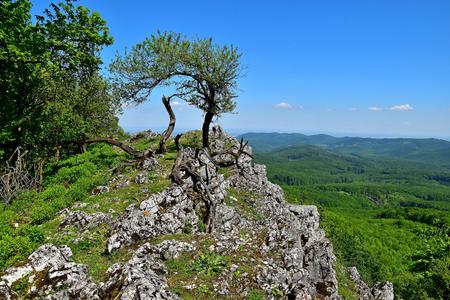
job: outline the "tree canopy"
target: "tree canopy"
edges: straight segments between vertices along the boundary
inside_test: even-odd
[[[167,87],[172,86],[176,91],[175,95],[189,104],[193,105],[204,111],[205,115],[203,126],[203,146],[208,147],[208,135],[210,124],[215,116],[219,117],[223,113],[233,112],[236,106],[237,81],[242,69],[240,61],[241,55],[237,48],[231,45],[222,46],[214,43],[212,39],[195,38],[191,40],[177,33],[169,32],[158,32],[136,45],[122,56],[118,55],[115,60],[110,66],[114,85],[115,95],[124,101],[130,101],[138,104],[147,100],[155,88],[159,86]]]
[[[101,62],[100,51],[104,46],[110,45],[113,41],[105,22],[100,15],[82,6],[76,6],[72,0],[67,0],[58,4],[52,3],[34,22],[30,14],[31,4],[29,0],[5,0],[0,3],[0,82],[0,96],[0,157],[6,158],[19,146],[32,149],[35,155],[42,158],[55,147],[73,139],[77,140],[91,133],[114,126],[117,122],[115,115],[119,107],[110,96],[109,87],[99,72]]]

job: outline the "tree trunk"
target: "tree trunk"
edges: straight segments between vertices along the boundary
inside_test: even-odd
[[[36,167],[36,188],[39,192],[43,190],[43,172],[44,164],[45,160],[43,159],[41,160],[39,160]]]
[[[208,148],[209,146],[209,131],[210,125],[214,116],[215,115],[211,112],[207,111],[205,115],[205,116],[202,128],[202,138],[203,148]]]
[[[84,144],[89,144],[103,142],[120,148],[127,153],[135,157],[136,158],[140,159],[144,158],[153,154],[154,153],[150,150],[144,152],[138,151],[127,145],[119,141],[117,141],[111,138],[96,138],[98,139],[93,139],[85,141]]]
[[[170,104],[170,98],[163,96],[162,101],[168,113],[170,118],[168,127],[164,133],[162,134],[159,146],[159,153],[165,153],[166,151],[166,145],[165,147],[166,142],[170,137],[173,133],[176,121],[176,118],[172,108]]]

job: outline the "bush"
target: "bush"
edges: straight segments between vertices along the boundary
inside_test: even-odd
[[[13,237],[7,235],[2,237],[0,241],[0,268],[3,269],[13,265],[17,262],[26,259],[28,255],[32,253],[36,247],[36,244],[32,242],[26,237],[21,236]]]
[[[216,274],[221,272],[223,268],[226,264],[226,261],[224,257],[220,255],[215,252],[207,251],[207,252],[200,254],[194,261],[192,266],[193,270],[201,274],[208,275],[208,276]]]

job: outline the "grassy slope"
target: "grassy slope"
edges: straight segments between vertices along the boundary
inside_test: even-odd
[[[328,236],[332,239],[338,259],[338,266],[357,266],[365,280],[371,283],[381,280],[389,280],[394,283],[397,294],[406,299],[445,299],[445,294],[449,292],[449,251],[448,226],[450,222],[450,185],[444,180],[435,180],[449,177],[446,169],[427,167],[422,164],[387,159],[344,154],[309,145],[291,147],[255,156],[258,161],[267,165],[269,178],[273,181],[282,185],[289,201],[296,203],[314,204],[319,206],[322,214],[322,224]]]
[[[69,246],[73,253],[74,262],[86,264],[93,280],[99,282],[105,280],[105,272],[113,264],[127,261],[140,244],[124,248],[107,255],[105,251],[109,228],[106,224],[88,230],[69,227],[62,229],[58,226],[65,217],[59,213],[64,209],[78,206],[70,210],[81,210],[87,213],[100,212],[110,213],[114,217],[118,217],[131,203],[139,203],[148,198],[151,194],[160,192],[170,184],[168,176],[176,158],[176,153],[173,141],[169,141],[167,154],[158,158],[159,166],[157,170],[148,172],[149,184],[139,185],[133,183],[120,189],[112,188],[106,194],[90,195],[95,186],[108,184],[112,177],[112,170],[118,167],[120,163],[129,158],[121,151],[106,145],[97,145],[89,148],[86,153],[50,163],[45,170],[45,187],[41,193],[33,191],[25,193],[13,201],[12,205],[0,205],[0,275],[7,267],[21,265],[33,251],[44,243]],[[256,239],[260,245],[253,244],[240,247],[231,255],[223,256],[208,249],[211,242],[210,236],[206,234],[193,235],[187,225],[183,234],[160,236],[149,242],[156,243],[169,239],[185,240],[196,244],[195,251],[167,261],[167,276],[169,287],[184,299],[209,299],[219,297],[214,289],[213,281],[218,280],[224,268],[228,268],[232,265],[237,266],[229,283],[230,291],[250,288],[247,300],[264,300],[268,296],[246,279],[254,273],[254,264],[251,260],[264,241],[263,236],[251,237],[245,230],[241,233],[244,240]],[[250,216],[259,217],[246,199],[254,197],[251,193],[241,193],[231,189],[225,203],[234,206],[242,213]],[[179,142],[185,147],[201,147],[201,132],[195,131],[185,134]],[[140,138],[132,141],[132,146],[138,149],[156,148],[158,144],[157,138],[151,139]],[[13,285],[13,289],[24,299],[30,286],[27,277]],[[128,180],[132,181],[138,171],[130,167],[120,170],[120,174],[124,176],[121,181]],[[185,285],[193,285],[195,289],[185,289]],[[226,175],[230,171],[226,168],[220,170]],[[232,202],[231,195],[236,200]]]

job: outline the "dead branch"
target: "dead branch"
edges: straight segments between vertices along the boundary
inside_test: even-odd
[[[30,174],[26,166],[26,157],[27,153],[26,151],[22,153],[20,147],[18,147],[13,154],[6,163],[6,166],[3,174],[0,175],[0,199],[4,202],[8,204],[21,192],[35,187],[37,183],[38,178],[34,175]],[[15,156],[17,157],[15,161],[13,166],[10,165]]]
[[[177,158],[174,165],[170,176],[173,182],[179,185],[183,184],[183,171],[188,177],[192,177],[194,188],[195,190],[198,184],[199,184],[203,187],[204,191],[200,190],[196,190],[199,192],[206,204],[207,210],[205,218],[206,222],[206,229],[210,234],[214,229],[214,221],[216,212],[216,208],[217,204],[212,196],[208,185],[202,178],[200,174],[193,170],[193,169],[189,164],[189,160],[185,159],[182,151],[179,151]],[[209,183],[209,177],[208,168],[206,168],[206,179]],[[196,158],[198,157],[200,149],[196,153]]]
[[[176,148],[177,151],[179,152],[182,148],[181,143],[180,145],[180,140],[183,134],[178,134],[175,138],[174,140]]]
[[[251,154],[245,150],[248,144],[248,141],[244,142],[243,138],[241,138],[237,151],[236,152],[234,147],[229,148],[220,152],[213,153],[212,156],[225,155],[229,155],[233,156],[234,160],[234,162],[229,161],[229,162],[215,163],[217,164],[221,167],[226,167],[234,165],[239,169],[240,167],[239,163],[239,159],[242,155],[246,155],[250,157],[251,158],[253,158],[252,154]]]

